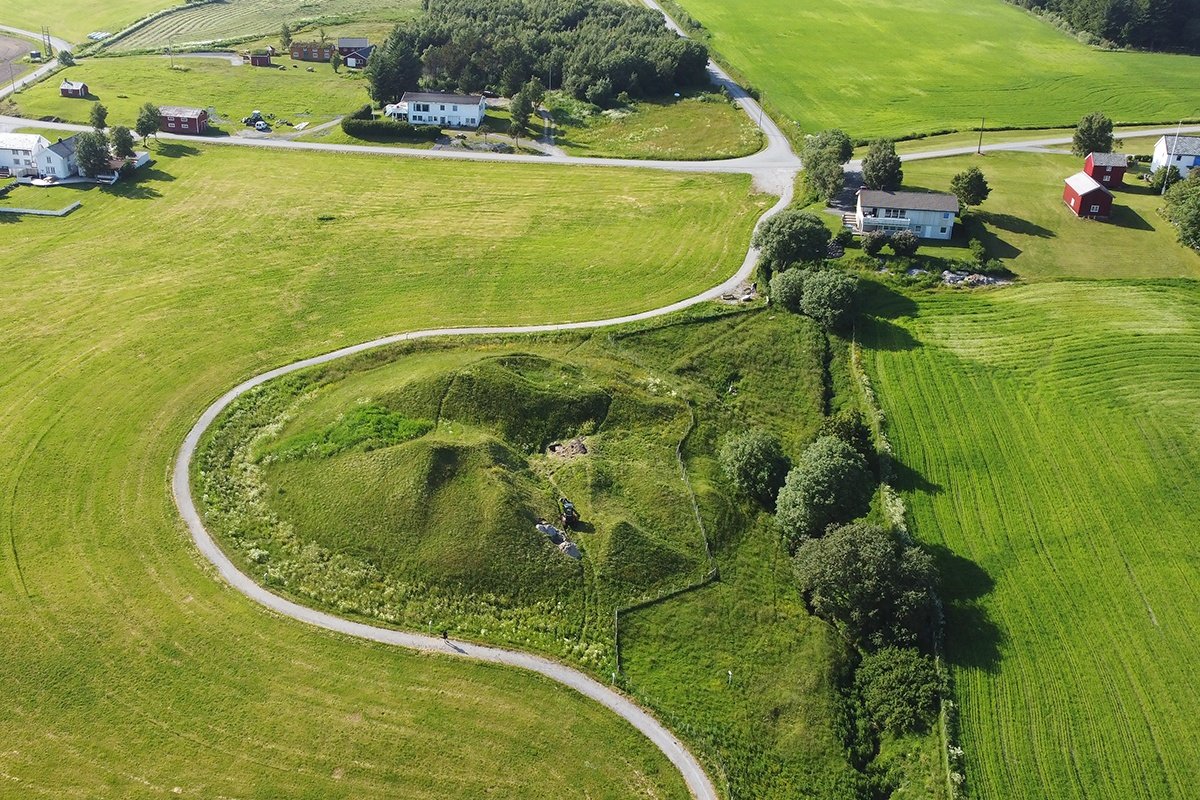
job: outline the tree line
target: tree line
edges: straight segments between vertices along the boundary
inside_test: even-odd
[[[562,89],[576,97],[604,107],[623,99],[657,96],[706,82],[707,47],[676,35],[666,27],[661,14],[638,5],[603,0],[425,0],[427,14],[397,26],[370,59],[366,70],[372,99],[379,103],[397,102],[405,91],[421,89],[466,92],[493,91],[508,97],[516,93],[536,75],[548,89]]]
[[[1200,0],[1009,0],[1015,4],[1042,13],[1048,12],[1060,18],[1073,29],[1085,32],[1115,45],[1152,49],[1181,49],[1200,53]]]

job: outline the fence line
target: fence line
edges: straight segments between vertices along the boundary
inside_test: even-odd
[[[0,213],[54,217],[64,217],[83,205],[77,201],[57,211],[51,210],[18,208],[0,207]]]

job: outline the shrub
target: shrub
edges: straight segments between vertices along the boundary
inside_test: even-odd
[[[1177,167],[1173,166],[1161,167],[1153,172],[1150,178],[1150,185],[1155,191],[1162,192],[1164,188],[1164,184],[1169,187],[1181,179],[1180,173]]]
[[[804,271],[794,268],[777,273],[770,279],[769,292],[772,301],[788,311],[800,314],[803,291]]]
[[[767,431],[754,430],[728,437],[721,446],[718,457],[722,470],[732,485],[739,491],[769,506],[781,488],[788,471],[789,464],[778,439]]]
[[[362,110],[342,120],[341,127],[346,134],[358,138],[380,141],[407,140],[430,141],[438,139],[442,134],[438,126],[430,125],[414,126],[407,122],[396,121],[388,118],[377,119],[372,116],[365,118],[357,116]],[[366,107],[370,114],[370,106]]]
[[[877,230],[866,232],[860,237],[860,245],[863,251],[868,255],[873,257],[879,255],[888,240],[887,234],[882,231]]]
[[[850,445],[868,462],[873,458],[874,452],[870,430],[867,426],[862,412],[857,409],[843,409],[836,414],[826,418],[818,428],[818,437],[833,436]]]
[[[971,253],[972,257],[976,264],[983,265],[987,260],[987,252],[986,247],[981,240],[972,237],[968,246]]]
[[[804,278],[800,308],[804,314],[814,319],[828,331],[843,331],[853,319],[854,305],[858,283],[857,278],[842,271],[830,269],[810,272]]]
[[[919,237],[911,230],[901,230],[891,236],[888,243],[893,252],[898,256],[907,257],[911,257],[915,255],[920,245]]]
[[[928,728],[935,717],[938,698],[943,688],[933,659],[910,647],[885,647],[864,657],[855,674],[855,689],[865,717],[874,729],[900,735],[910,732],[922,732]]]
[[[790,545],[794,546],[808,537],[820,535],[829,524],[853,519],[866,511],[872,490],[871,481],[865,459],[852,446],[834,436],[822,436],[806,448],[796,466],[789,472],[777,498],[777,519]]]
[[[844,248],[848,247],[853,243],[854,239],[853,231],[848,228],[843,228],[833,236],[833,242]]]
[[[793,562],[800,589],[813,613],[835,625],[853,642],[862,647],[877,648],[899,644],[909,645],[932,636],[939,605],[935,591],[936,568],[929,554],[891,531],[874,524],[861,522],[832,528],[821,538],[807,539],[798,549]],[[784,497],[782,491],[779,502],[782,510]]]

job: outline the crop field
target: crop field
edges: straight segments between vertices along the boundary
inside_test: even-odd
[[[388,332],[439,324],[544,322],[639,310],[686,296],[734,271],[762,200],[750,195],[746,179],[679,176],[646,172],[476,165],[244,151],[166,142],[155,146],[156,166],[139,181],[82,193],[83,208],[66,219],[3,219],[5,302],[0,310],[0,482],[0,616],[5,622],[0,764],[6,795],[101,797],[219,796],[340,798],[389,796],[685,797],[682,781],[655,749],[609,713],[531,675],[354,642],[273,617],[224,586],[195,553],[170,499],[167,475],[181,440],[203,408],[235,382],[269,367]],[[653,235],[673,228],[685,245]]]
[[[91,106],[98,101],[109,110],[109,125],[124,124],[132,128],[139,108],[146,102],[216,109],[217,116],[232,123],[221,126],[229,131],[241,129],[240,119],[255,109],[295,122],[327,120],[367,103],[366,84],[358,74],[334,73],[329,65],[318,65],[312,74],[302,69],[283,70],[231,65],[227,60],[204,58],[177,58],[174,70],[167,59],[156,55],[118,58],[92,58],[62,72],[63,76],[89,84],[89,99],[60,97],[57,80],[43,81],[13,97],[22,115],[32,119],[53,118],[88,125]]]
[[[919,0],[903,3],[881,0],[682,0],[682,5],[708,29],[711,45],[720,57],[764,93],[766,105],[797,124],[801,133],[839,126],[855,137],[903,135],[976,126],[984,116],[988,125],[1055,127],[1074,124],[1083,114],[1101,109],[1120,123],[1165,122],[1195,116],[1194,90],[1200,57],[1142,53],[1106,52],[1088,47],[1001,0]]]
[[[711,94],[636,103],[632,108],[603,112],[589,105],[555,92],[548,102],[557,125],[555,143],[571,155],[650,159],[701,160],[735,158],[757,152],[763,145],[761,132],[744,113],[719,95]],[[531,126],[540,134],[536,117]]]
[[[162,48],[168,45],[185,46],[192,43],[211,42],[242,38],[278,31],[284,21],[298,23],[320,20],[332,23],[360,20],[376,22],[395,21],[414,16],[421,7],[415,0],[338,0],[334,2],[315,2],[311,0],[226,0],[183,9],[157,19],[116,42],[110,47],[113,52]]]
[[[1200,662],[1200,555],[1195,536],[1195,511],[1200,501],[1200,374],[1194,354],[1200,345],[1200,292],[1194,282],[1070,281],[973,294],[890,295],[874,303],[879,319],[859,331],[891,429],[917,535],[941,551],[948,615],[948,658],[955,672],[971,796],[1157,800],[1190,796],[1200,779],[1200,746],[1193,734],[1200,701],[1194,666]]]
[[[1004,265],[1027,281],[1073,277],[1100,278],[1139,278],[1200,277],[1200,254],[1177,243],[1176,229],[1159,213],[1163,200],[1148,184],[1127,173],[1124,186],[1116,191],[1111,220],[1105,224],[1076,218],[1062,200],[1063,179],[1082,168],[1082,160],[1074,156],[1036,153],[998,152],[979,157],[969,156],[904,163],[905,188],[948,191],[953,175],[975,165],[983,171],[992,189],[989,197],[956,232],[956,238],[948,245],[930,245],[923,252],[966,258],[969,253],[964,248],[970,235],[977,237],[988,247],[989,257],[1001,259]],[[1143,141],[1130,142],[1128,152],[1149,152]]]
[[[99,2],[92,0],[5,0],[0,16],[0,23],[26,30],[37,32],[44,26],[49,27],[51,34],[75,43],[87,42],[87,34],[98,31],[116,32],[139,19],[172,5],[184,4],[170,0],[106,0]]]

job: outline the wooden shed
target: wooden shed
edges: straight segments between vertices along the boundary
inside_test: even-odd
[[[1110,217],[1113,197],[1109,189],[1084,172],[1080,172],[1065,179],[1065,186],[1063,196],[1064,201],[1077,217],[1106,220]]]

